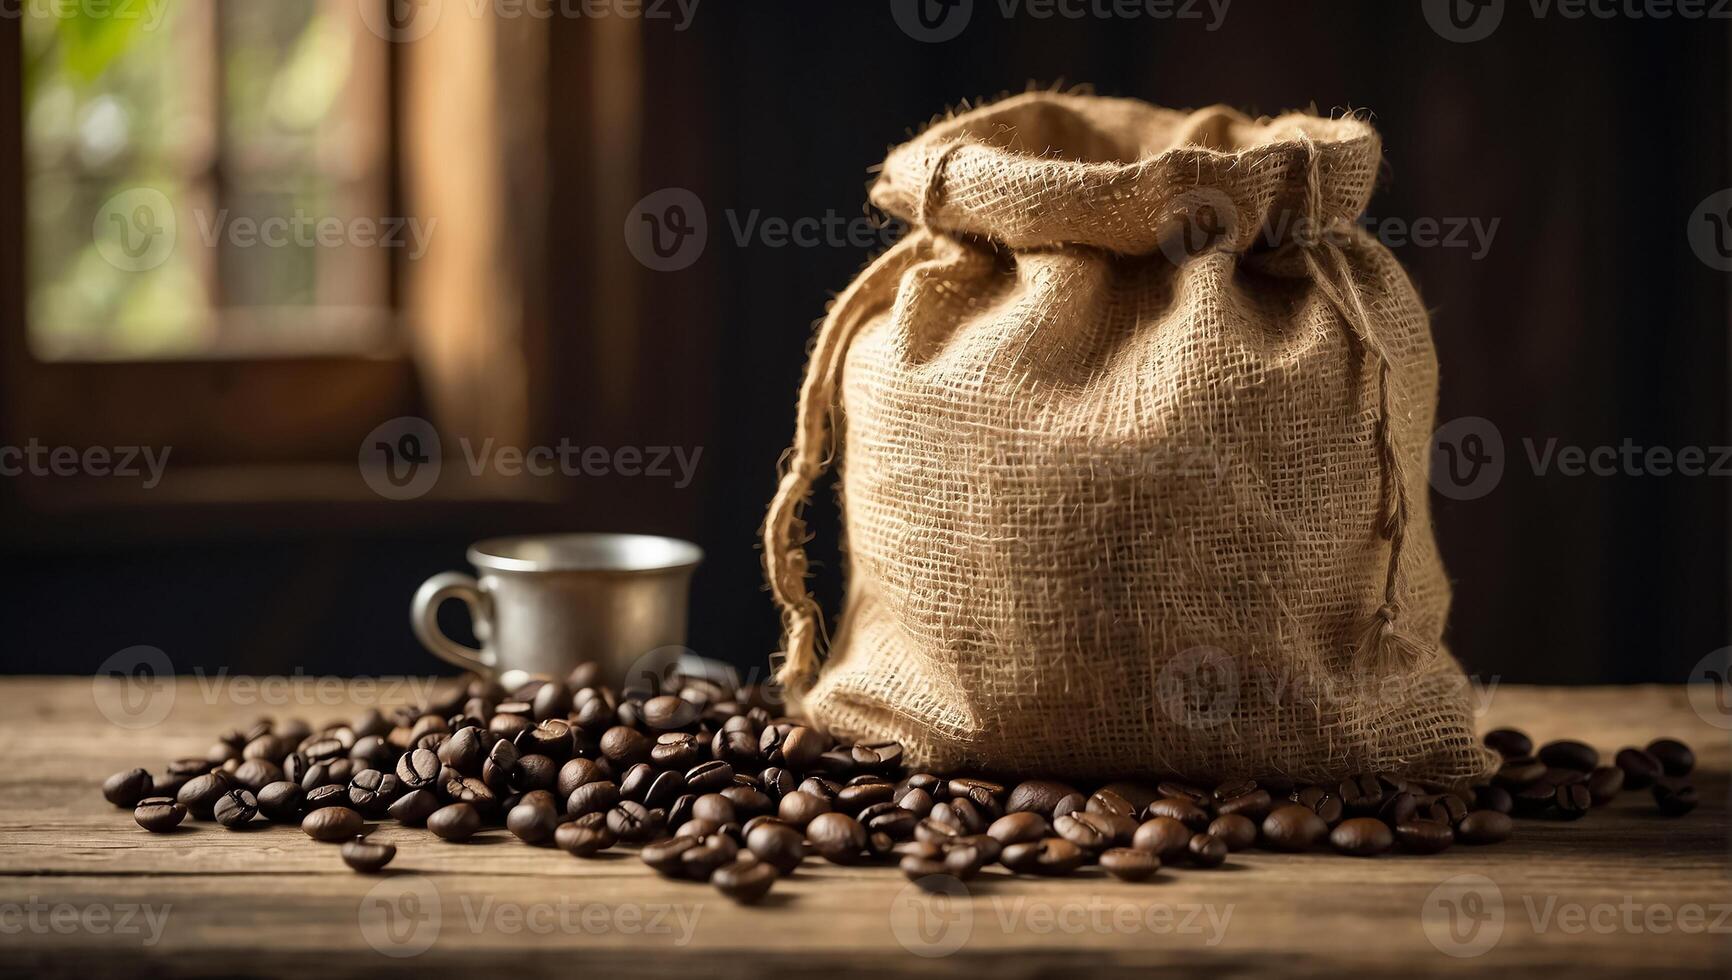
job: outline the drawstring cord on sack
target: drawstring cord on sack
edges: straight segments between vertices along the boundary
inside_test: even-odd
[[[940,174],[954,153],[969,143],[957,139],[938,153],[931,166],[915,213],[915,228],[876,260],[836,300],[817,333],[799,395],[794,439],[782,462],[782,474],[762,531],[767,581],[782,618],[784,647],[776,681],[795,695],[809,688],[818,672],[823,613],[805,585],[810,565],[805,550],[808,531],[800,512],[810,499],[812,484],[826,471],[833,457],[830,420],[835,409],[843,364],[850,344],[876,305],[865,301],[895,295],[898,280],[913,254],[929,240],[923,232],[941,191]]]
[[[1377,449],[1380,477],[1380,512],[1377,531],[1390,545],[1381,605],[1364,628],[1355,650],[1355,665],[1378,676],[1415,669],[1435,652],[1430,646],[1401,627],[1403,609],[1398,596],[1398,576],[1410,518],[1406,468],[1395,441],[1391,356],[1371,327],[1372,320],[1343,251],[1320,226],[1311,230],[1317,240],[1303,244],[1301,251],[1313,280],[1377,363],[1378,377]],[[1307,211],[1313,223],[1321,223],[1324,210],[1319,151],[1308,133],[1299,134],[1307,149]],[[1318,253],[1328,258],[1333,270],[1326,269]]]

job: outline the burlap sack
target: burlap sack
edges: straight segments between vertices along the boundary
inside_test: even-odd
[[[1425,309],[1392,254],[1358,226],[1380,166],[1380,138],[1364,120],[1294,114],[1258,121],[1221,107],[1187,114],[1128,100],[1038,92],[947,118],[888,155],[869,197],[912,229],[838,297],[818,334],[800,397],[797,433],[765,527],[766,571],[786,629],[783,679],[816,722],[852,739],[901,741],[916,766],[1086,777],[1177,774],[1195,779],[1276,772],[1315,778],[1379,769],[1456,782],[1485,770],[1462,671],[1440,644],[1450,593],[1430,529],[1426,469],[1438,372]],[[844,615],[820,671],[821,613],[807,592],[802,507],[834,450],[839,450],[849,578]]]

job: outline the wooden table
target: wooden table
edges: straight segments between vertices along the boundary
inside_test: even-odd
[[[166,836],[149,835],[99,797],[98,784],[111,771],[204,752],[216,733],[270,712],[268,689],[182,677],[166,719],[137,731],[117,727],[97,709],[118,695],[108,681],[57,677],[0,682],[0,972],[349,975],[479,969],[581,977],[900,973],[960,976],[1131,973],[1170,965],[1210,974],[1439,973],[1474,971],[1627,975],[1635,971],[1732,975],[1732,888],[1728,888],[1728,736],[1692,711],[1683,688],[1495,688],[1482,723],[1519,725],[1538,738],[1585,737],[1606,752],[1666,733],[1688,740],[1698,751],[1701,809],[1683,820],[1658,817],[1644,792],[1575,823],[1521,822],[1516,841],[1492,848],[1455,847],[1436,857],[1240,854],[1220,870],[1166,869],[1150,884],[1123,884],[1094,871],[1061,881],[982,874],[961,897],[926,898],[888,868],[842,868],[812,858],[760,907],[737,908],[707,886],[661,880],[628,854],[590,862],[520,845],[499,829],[459,846],[393,825],[374,835],[400,847],[390,874],[368,878],[345,869],[333,846],[314,843],[290,826],[233,832],[203,822]],[[343,688],[302,685],[287,713],[320,720],[353,716]],[[347,691],[375,699],[391,690]]]

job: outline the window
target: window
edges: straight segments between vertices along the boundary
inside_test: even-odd
[[[57,16],[23,16],[28,349],[48,361],[210,357],[239,358],[385,350],[393,343],[390,248],[423,245],[419,224],[389,218],[389,123],[386,42],[365,28],[354,0],[177,0],[173,3],[67,4]]]

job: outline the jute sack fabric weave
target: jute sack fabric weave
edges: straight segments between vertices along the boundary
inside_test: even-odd
[[[796,434],[764,531],[766,571],[786,629],[781,679],[816,723],[854,739],[900,741],[916,766],[1086,777],[1175,774],[1196,779],[1273,772],[1314,779],[1376,769],[1457,782],[1485,771],[1463,673],[1441,643],[1450,593],[1430,527],[1425,475],[1438,372],[1425,309],[1393,255],[1358,226],[1380,166],[1380,138],[1364,120],[1294,114],[1258,121],[1221,107],[1185,114],[1130,100],[1041,92],[1015,97],[941,121],[888,155],[869,197],[912,228],[837,298],[819,330],[800,396]],[[849,575],[843,616],[821,665],[822,614],[807,591],[803,506],[833,454],[839,456]]]

